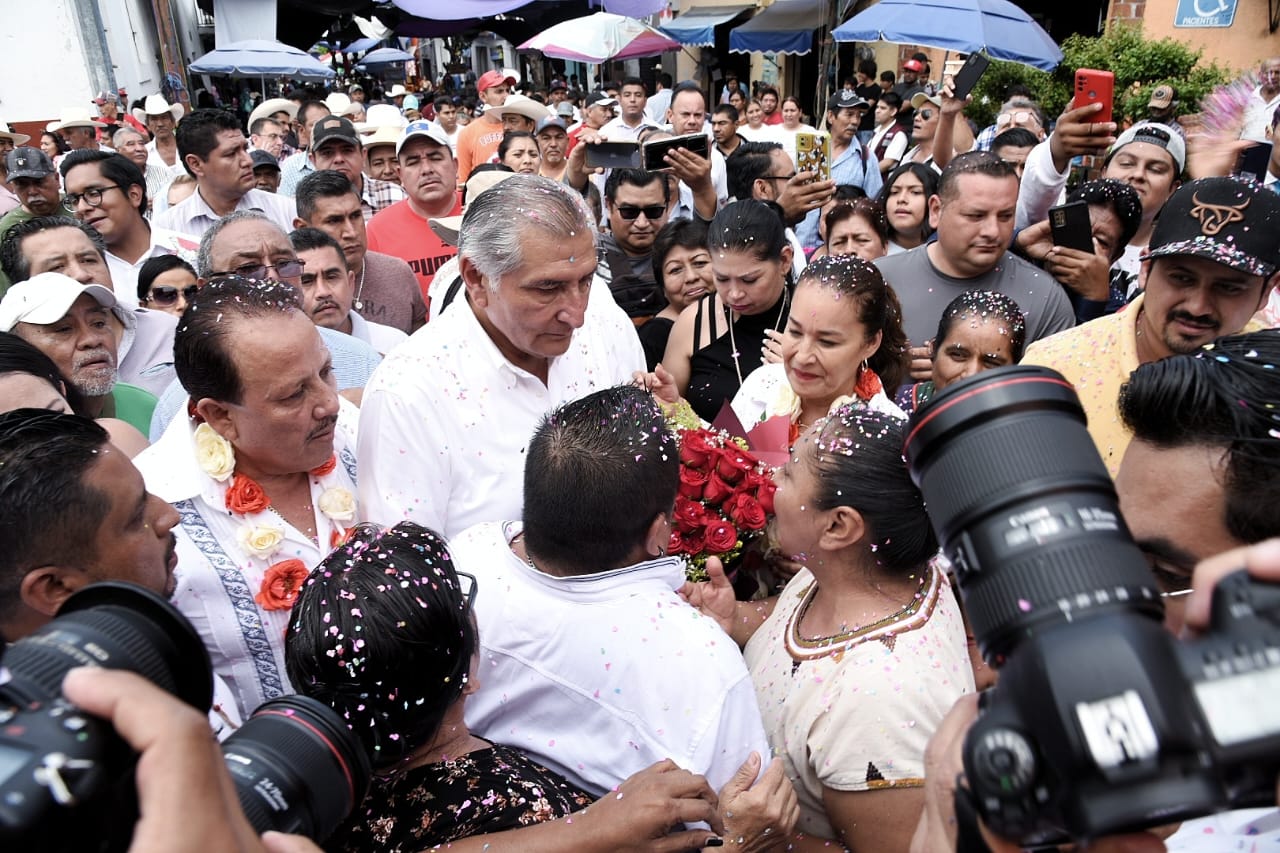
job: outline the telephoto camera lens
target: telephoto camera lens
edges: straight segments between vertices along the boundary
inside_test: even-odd
[[[1145,559],[1123,524],[1113,483],[1085,427],[1086,417],[1072,386],[1059,373],[1042,367],[1012,366],[988,371],[945,389],[912,415],[904,451],[913,478],[925,497],[930,517],[959,583],[968,617],[984,659],[996,667],[1018,642],[1044,624],[1070,620],[1085,612],[1122,607],[1160,620],[1163,612],[1159,591]]]
[[[319,701],[300,695],[292,695],[272,700],[260,706],[251,718],[222,744],[226,766],[231,774],[242,807],[251,825],[260,833],[270,830],[305,835],[318,842],[328,837],[364,797],[371,777],[371,766],[363,748],[336,712]]]

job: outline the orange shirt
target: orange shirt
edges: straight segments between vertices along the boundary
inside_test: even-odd
[[[466,181],[475,166],[488,162],[497,151],[503,137],[503,126],[501,122],[493,122],[479,115],[459,131],[456,148],[458,179],[460,185]]]
[[[425,300],[429,303],[428,290],[436,271],[457,253],[457,248],[442,241],[430,228],[427,221],[413,210],[408,200],[401,200],[381,211],[370,220],[367,227],[368,250],[398,257],[405,260],[413,271]],[[447,217],[461,214],[461,195],[456,193],[454,204]]]

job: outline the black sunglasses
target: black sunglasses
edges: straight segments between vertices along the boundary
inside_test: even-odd
[[[148,302],[165,306],[176,304],[179,294],[188,302],[193,301],[199,290],[198,285],[190,285],[180,289],[176,287],[162,285],[152,287],[148,295]]]
[[[478,590],[478,582],[474,576],[463,572],[455,572],[459,583],[459,590],[465,602],[466,609],[473,610]]]
[[[628,221],[637,219],[642,212],[650,220],[656,220],[660,218],[665,214],[667,209],[665,205],[660,205],[640,207],[630,206],[623,205],[616,208],[619,214],[623,219]]]

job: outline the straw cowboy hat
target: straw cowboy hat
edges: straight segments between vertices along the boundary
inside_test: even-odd
[[[248,122],[250,128],[259,119],[273,116],[280,112],[286,112],[292,120],[296,119],[300,104],[285,98],[272,98],[264,101],[251,112]]]
[[[31,139],[30,135],[19,133],[14,132],[8,124],[4,122],[0,122],[0,138],[8,139],[16,146],[22,146]]]
[[[60,119],[47,125],[46,130],[50,132],[59,132],[65,129],[74,127],[95,128],[102,128],[107,127],[104,123],[94,120],[87,108],[77,107],[64,107],[60,114]]]
[[[176,124],[185,114],[185,108],[181,103],[170,105],[162,94],[157,93],[146,97],[143,108],[133,108],[132,113],[137,120],[145,125],[149,116],[156,116],[169,112]]]
[[[394,128],[398,135],[408,123],[398,108],[389,104],[375,104],[366,109],[365,120],[356,125],[358,131],[365,133],[374,131],[384,128]]]

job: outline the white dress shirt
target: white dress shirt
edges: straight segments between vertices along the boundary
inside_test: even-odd
[[[162,255],[178,255],[194,267],[199,247],[199,239],[154,225],[149,227],[150,241],[148,248],[135,262],[131,263],[107,250],[106,261],[111,274],[113,290],[119,303],[131,309],[140,307],[137,289],[138,273],[149,258]]]
[[[385,355],[394,347],[408,339],[408,335],[400,329],[366,320],[352,309],[349,314],[352,324],[351,335],[373,347],[381,355]]]
[[[194,237],[198,241],[208,229],[222,217],[207,204],[198,188],[192,195],[180,203],[155,215],[152,225]],[[287,234],[294,229],[294,220],[297,216],[296,205],[293,198],[252,188],[236,203],[235,211],[254,210],[261,212]]]
[[[522,517],[523,466],[526,447],[542,417],[562,404],[608,387],[630,382],[634,371],[644,369],[645,359],[632,323],[611,299],[590,299],[584,325],[574,332],[568,352],[551,360],[546,384],[506,359],[480,324],[462,293],[454,305],[388,354],[367,385],[361,409],[361,497],[363,511],[370,520],[389,526],[407,518],[449,537],[479,522]]]
[[[770,755],[752,680],[737,646],[717,624],[687,604],[675,592],[685,579],[683,559],[665,557],[598,574],[569,577],[550,576],[525,563],[510,550],[509,541],[522,530],[519,523],[486,523],[450,539],[449,548],[457,569],[477,577],[476,613],[480,639],[479,688],[466,702],[467,725],[481,737],[514,746],[594,795],[602,795],[630,775],[666,757],[706,779],[718,791],[754,750],[766,764]]]

